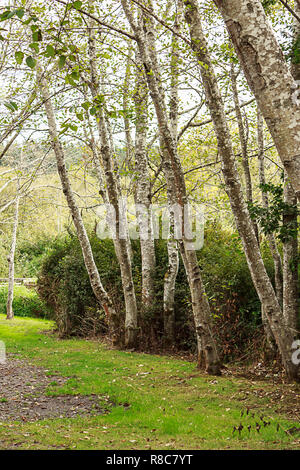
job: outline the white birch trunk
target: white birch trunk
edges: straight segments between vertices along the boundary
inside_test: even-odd
[[[168,268],[165,274],[164,285],[164,334],[166,347],[174,343],[175,335],[175,287],[179,266],[178,244],[172,235],[174,232],[174,215],[170,207],[170,233],[167,241],[168,261]],[[170,126],[175,142],[178,138],[178,113],[179,103],[178,98],[179,68],[178,64],[179,58],[179,49],[177,33],[180,33],[180,26],[182,19],[182,8],[179,4],[175,16],[173,28],[170,67],[171,83],[169,109]],[[165,174],[168,170],[168,166],[165,165]],[[172,200],[169,193],[168,201]]]
[[[144,310],[149,310],[153,305],[153,301],[155,297],[154,286],[154,272],[156,263],[151,211],[151,191],[150,176],[148,166],[147,135],[148,117],[148,90],[143,68],[138,51],[136,51],[136,61],[137,65],[136,72],[136,78],[134,98],[136,119],[135,130],[135,168],[134,170],[136,182],[135,198],[137,222],[139,227],[141,252],[142,270],[142,304]]]
[[[295,98],[297,86],[290,71],[282,50],[266,17],[262,4],[260,0],[214,0],[222,15],[249,85],[252,90],[272,136],[279,155],[298,199],[300,198],[300,107]]]
[[[6,315],[7,313],[6,319],[10,320],[14,318],[13,306],[14,288],[14,282],[15,260],[15,254],[17,239],[17,234],[19,218],[19,202],[20,200],[19,189],[16,197],[14,218],[12,234],[10,252],[8,258],[9,271],[8,278],[8,294],[7,298]]]
[[[186,6],[185,17],[190,29],[190,35],[195,53],[198,59],[207,102],[213,122],[218,143],[219,154],[222,160],[223,168],[222,168],[227,191],[236,223],[243,245],[247,261],[254,284],[278,346],[286,373],[290,380],[299,380],[299,366],[292,362],[292,347],[294,336],[283,321],[282,311],[270,280],[267,274],[261,255],[251,219],[244,199],[235,161],[230,132],[227,124],[223,102],[214,71],[209,55],[205,38],[202,30],[201,19],[196,0],[183,0]]]
[[[177,153],[177,143],[174,138],[168,120],[168,114],[166,108],[164,91],[162,87],[157,62],[155,44],[155,39],[152,22],[150,16],[146,17],[142,28],[136,23],[127,0],[122,0],[122,5],[127,18],[134,32],[145,71],[150,94],[154,105],[158,122],[162,151],[162,155],[171,170],[174,180],[174,185],[168,188],[173,195],[173,198],[183,210],[184,206],[187,202],[185,183],[181,166]],[[220,364],[215,341],[212,334],[212,319],[209,305],[202,281],[199,267],[195,251],[190,249],[189,241],[186,237],[183,226],[183,234],[182,239],[187,260],[188,277],[192,299],[193,312],[195,323],[198,342],[203,349],[206,361],[206,371],[210,374],[220,374]]]
[[[123,220],[120,208],[121,196],[120,187],[116,170],[116,164],[113,160],[113,147],[112,138],[109,131],[108,123],[105,116],[104,103],[96,102],[101,93],[97,71],[97,66],[95,42],[91,27],[89,31],[88,47],[89,51],[91,80],[89,82],[91,93],[97,105],[96,117],[97,119],[97,128],[101,145],[101,153],[106,181],[108,200],[115,210],[116,222],[116,235],[114,239],[115,250],[120,264],[121,277],[125,304],[125,346],[129,348],[136,348],[138,339],[137,308],[135,291],[132,274],[130,242],[128,238],[122,238],[121,233]]]
[[[114,308],[111,300],[104,288],[102,284],[98,270],[96,265],[94,259],[90,243],[80,212],[76,203],[75,197],[71,186],[65,162],[65,157],[63,148],[58,135],[55,116],[53,106],[51,100],[47,81],[41,67],[37,64],[37,73],[40,90],[41,95],[43,99],[47,118],[51,143],[56,159],[58,172],[61,182],[63,192],[67,201],[82,251],[85,264],[93,291],[97,299],[105,312],[110,329],[111,336],[114,345],[120,345],[120,329],[119,318]]]

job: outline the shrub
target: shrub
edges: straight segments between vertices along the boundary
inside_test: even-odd
[[[14,288],[13,311],[16,316],[25,317],[36,317],[45,318],[47,315],[47,309],[44,303],[38,295],[34,289],[29,289],[22,285],[16,285]],[[5,286],[0,286],[0,312],[4,314],[6,313],[6,306],[8,289],[7,285]]]
[[[44,257],[47,256],[48,251],[51,247],[53,243],[53,239],[49,238],[41,238],[34,241],[22,241],[17,244],[16,255],[16,260],[15,265],[16,274],[21,277],[36,277],[42,266]]]
[[[75,236],[70,235],[54,241],[50,250],[44,260],[38,279],[38,293],[48,306],[48,313],[56,322],[61,336],[97,334],[106,330],[103,314],[92,291],[78,240]],[[90,238],[94,255],[102,281],[115,302],[116,311],[123,311],[123,300],[119,268],[111,241],[100,241],[93,233]]]
[[[206,226],[204,247],[198,253],[204,284],[210,303],[214,320],[214,330],[221,346],[221,354],[226,360],[238,356],[250,345],[260,326],[260,304],[251,279],[239,237],[234,233],[224,230],[218,223]],[[94,296],[84,264],[79,242],[74,234],[54,241],[44,257],[38,280],[38,292],[47,305],[49,313],[56,321],[61,336],[98,334],[107,332],[103,313]],[[143,349],[148,351],[162,346],[164,341],[163,322],[163,285],[167,262],[166,242],[158,239],[156,246],[155,296],[152,309],[145,311],[141,307],[141,262],[139,241],[132,241],[133,263],[133,274],[140,314],[139,321]],[[93,232],[90,239],[96,263],[104,286],[110,295],[119,314],[124,317],[124,302],[119,268],[112,240],[99,240]],[[183,265],[180,263],[175,296],[176,348],[193,352],[196,348],[196,342],[189,290]],[[271,266],[267,253],[267,265]]]

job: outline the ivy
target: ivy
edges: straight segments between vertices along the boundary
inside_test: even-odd
[[[283,187],[281,184],[275,185],[271,183],[267,183],[259,186],[263,193],[269,194],[269,204],[267,208],[263,207],[256,203],[252,203],[248,201],[248,206],[251,218],[259,224],[264,234],[274,234],[281,242],[286,243],[291,239],[297,237],[297,232],[298,226],[297,221],[294,216],[298,214],[299,212],[296,205],[292,205],[283,201]]]

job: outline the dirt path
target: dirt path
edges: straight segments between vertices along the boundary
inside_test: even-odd
[[[18,359],[8,358],[5,364],[0,364],[0,422],[15,421],[34,421],[47,418],[70,417],[74,417],[78,415],[92,415],[105,413],[107,410],[100,406],[99,400],[101,397],[94,395],[85,396],[81,395],[66,395],[50,397],[46,395],[46,390],[49,385],[54,382],[58,385],[64,385],[68,379],[58,376],[47,376],[47,370],[30,365],[25,362]]]

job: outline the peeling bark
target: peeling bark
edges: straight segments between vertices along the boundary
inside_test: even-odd
[[[97,65],[95,45],[95,41],[92,28],[88,29],[89,35],[88,44],[90,63],[90,69],[91,79],[89,83],[92,96],[97,104],[96,116],[97,128],[101,145],[101,155],[104,168],[108,199],[115,211],[116,220],[114,244],[116,253],[120,266],[122,284],[125,303],[125,346],[129,348],[133,348],[137,347],[138,339],[137,309],[134,283],[132,273],[130,239],[121,236],[122,215],[120,208],[121,194],[118,176],[113,157],[113,144],[108,122],[105,115],[104,107],[105,103],[103,99],[101,103],[97,102],[101,94],[101,90],[97,70]]]
[[[222,167],[227,192],[240,236],[242,241],[251,276],[278,346],[286,373],[290,380],[299,380],[299,366],[292,363],[292,345],[295,337],[286,326],[282,316],[282,311],[270,280],[268,276],[262,259],[250,216],[243,195],[236,166],[231,137],[225,114],[224,105],[209,55],[205,38],[202,30],[200,14],[196,0],[183,0],[186,7],[185,17],[190,29],[190,35],[194,51],[198,60],[207,103],[213,121],[218,144],[219,154],[222,160],[223,168]]]
[[[19,189],[18,187],[18,192],[16,197],[15,206],[15,210],[13,226],[11,244],[10,252],[8,258],[9,269],[8,280],[8,292],[6,310],[6,320],[10,320],[14,318],[13,306],[14,288],[15,254],[17,239],[17,234],[19,218],[19,204],[20,200]]]
[[[169,167],[174,178],[174,184],[168,188],[176,201],[182,209],[187,202],[187,198],[184,178],[183,173],[177,152],[177,143],[174,138],[169,124],[164,91],[162,87],[156,55],[155,40],[154,30],[151,15],[144,16],[143,29],[135,20],[127,0],[121,0],[124,12],[134,32],[142,62],[144,66],[148,85],[150,93],[155,109],[158,122],[160,137],[160,143],[162,150],[162,156],[166,163]],[[195,251],[189,249],[189,240],[187,239],[183,228],[183,233],[182,240],[187,261],[188,278],[192,297],[192,302],[197,338],[201,338],[198,342],[202,347],[205,355],[206,363],[206,369],[209,374],[220,374],[220,364],[215,341],[213,337],[211,328],[212,320],[209,304],[205,293],[200,271]]]
[[[278,153],[285,168],[298,199],[300,198],[300,109],[294,99],[297,86],[291,74],[282,51],[268,22],[260,0],[229,0],[214,0],[222,15],[249,85],[255,96],[260,109],[264,117],[277,149]]]
[[[79,210],[72,189],[66,168],[64,151],[58,135],[54,111],[50,96],[48,84],[41,67],[37,64],[37,74],[41,95],[43,99],[49,128],[51,143],[56,159],[58,172],[61,182],[63,192],[67,201],[82,251],[84,261],[89,277],[92,289],[97,299],[105,312],[112,336],[113,344],[120,345],[120,320],[114,308],[111,300],[104,288],[102,284],[98,270],[96,265],[94,259],[89,239]]]

